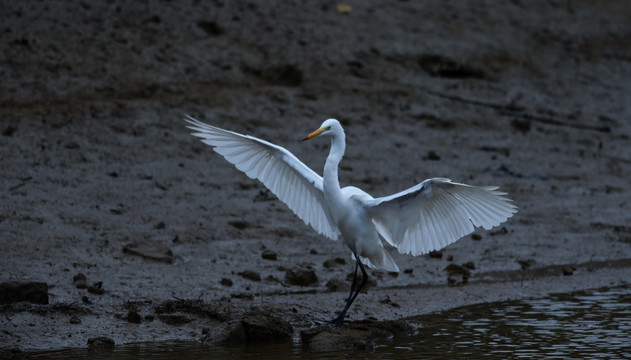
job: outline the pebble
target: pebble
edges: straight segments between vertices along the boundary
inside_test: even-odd
[[[159,242],[151,240],[139,240],[141,241],[134,242],[127,245],[123,248],[123,252],[132,255],[140,256],[146,259],[162,262],[169,263],[173,263],[174,256],[171,250],[167,247]]]
[[[0,304],[7,304],[25,301],[38,304],[49,304],[48,287],[47,283],[43,282],[10,281],[9,281],[7,282],[0,283]]]
[[[88,346],[88,348],[111,348],[115,347],[115,342],[111,338],[105,337],[92,337],[94,338],[89,338],[87,342]]]
[[[244,271],[239,273],[238,275],[242,276],[243,278],[248,279],[254,281],[261,281],[261,277],[259,273],[255,271],[250,270],[246,270]]]
[[[338,257],[337,258],[333,258],[326,260],[323,264],[324,267],[327,268],[331,268],[336,267],[340,265],[345,265],[346,263],[345,259]]]
[[[274,252],[270,250],[264,250],[262,254],[262,258],[268,260],[277,260],[277,254]]]
[[[297,266],[286,271],[285,277],[285,282],[290,285],[304,286],[308,286],[317,283],[318,279],[314,271],[310,269],[301,266]]]
[[[84,289],[87,288],[87,279],[86,275],[82,273],[79,273],[73,277],[73,282],[76,288],[80,289]]]
[[[137,312],[133,310],[129,310],[128,314],[127,315],[127,321],[131,323],[137,323],[137,324],[141,323],[142,319],[141,315]]]

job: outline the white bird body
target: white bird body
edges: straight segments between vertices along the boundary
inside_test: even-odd
[[[344,310],[334,321],[338,325],[342,323],[346,312],[368,278],[362,265],[389,271],[399,271],[398,267],[384,246],[381,238],[404,254],[409,253],[415,256],[445,247],[472,232],[479,226],[489,229],[505,221],[518,210],[503,192],[496,191],[497,187],[479,187],[456,183],[444,178],[428,179],[411,188],[387,197],[374,198],[360,189],[351,186],[340,188],[338,177],[338,166],[345,152],[345,135],[340,123],[334,119],[327,119],[319,129],[308,135],[305,140],[321,135],[328,135],[331,139],[331,148],[321,177],[301,162],[286,149],[255,137],[243,135],[209,125],[188,117],[189,128],[196,131],[193,135],[200,137],[207,144],[251,178],[258,179],[299,217],[319,233],[333,240],[341,235],[356,260],[355,276],[359,266],[363,275],[359,289],[354,293],[355,279],[351,288],[351,294]]]

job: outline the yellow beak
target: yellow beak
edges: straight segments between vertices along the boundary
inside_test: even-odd
[[[326,129],[323,128],[319,128],[308,135],[302,140],[305,141],[318,136]]]

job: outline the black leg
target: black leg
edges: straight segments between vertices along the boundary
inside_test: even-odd
[[[351,290],[344,309],[336,318],[331,321],[335,326],[340,326],[344,324],[344,319],[347,312],[353,302],[358,295],[361,291],[367,281],[368,276],[366,271],[358,256],[355,254],[356,263],[353,281],[351,285]],[[357,271],[358,267],[362,273],[362,280],[357,289],[355,289],[357,277]]]
[[[347,299],[347,303],[352,296],[354,292],[355,287],[357,278],[357,272],[359,265],[358,266],[358,261],[356,261],[354,273],[353,280],[351,286],[349,295]]]

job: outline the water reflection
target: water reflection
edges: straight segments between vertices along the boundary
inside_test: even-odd
[[[542,299],[489,303],[464,307],[441,313],[421,316],[411,321],[420,324],[417,336],[393,342],[381,344],[371,351],[312,352],[306,351],[299,345],[266,345],[235,347],[214,347],[191,343],[146,344],[117,347],[109,352],[89,352],[85,349],[69,350],[31,354],[29,358],[66,359],[137,359],[141,358],[164,359],[341,359],[370,358],[374,359],[477,358],[503,359],[512,358],[582,359],[587,358],[631,358],[631,287],[618,287],[550,296]]]
[[[572,358],[631,358],[631,288],[621,287],[566,294],[560,294],[541,299],[492,303],[465,307],[442,313],[440,317],[424,316],[416,319],[423,325],[415,342],[410,344],[416,351],[452,357],[474,358],[484,355],[493,358],[521,358],[538,357],[567,359]]]

